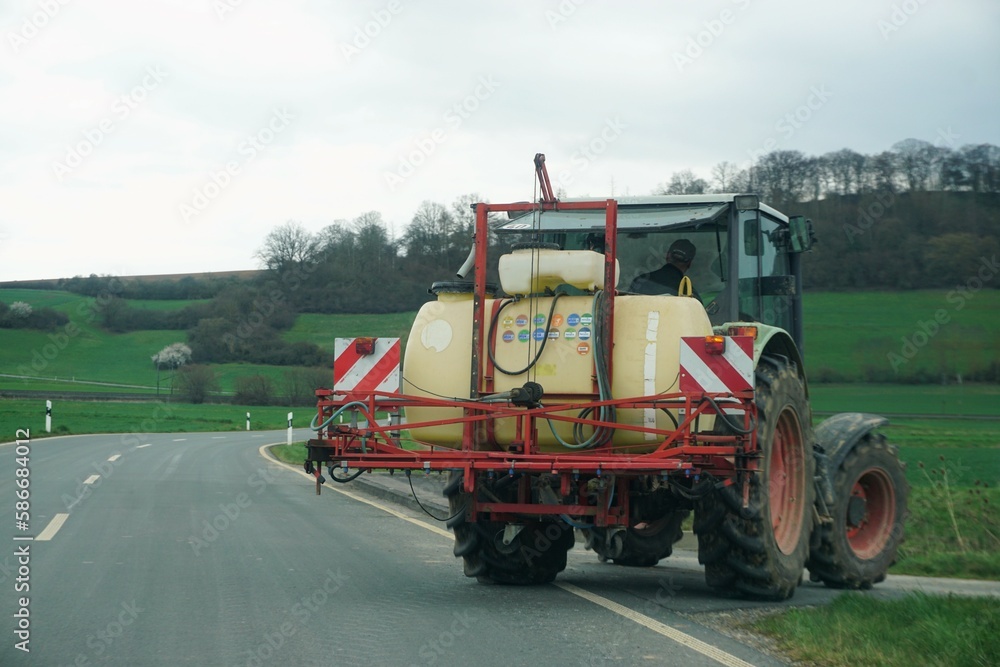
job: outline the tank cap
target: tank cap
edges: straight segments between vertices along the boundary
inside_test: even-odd
[[[470,294],[474,293],[474,283],[471,281],[435,281],[428,290],[429,293],[434,295],[445,294]],[[498,288],[496,283],[486,282],[486,295],[492,297],[496,295]]]

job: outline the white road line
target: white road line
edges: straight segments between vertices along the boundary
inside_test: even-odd
[[[116,454],[110,457],[109,457],[108,461],[111,462],[117,461],[121,456],[120,454]]]
[[[580,588],[572,584],[555,581],[554,585],[572,594],[587,600],[625,618],[630,620],[718,662],[729,667],[754,667],[753,665],[683,632],[613,601]]]
[[[100,477],[100,475],[94,474],[87,478],[83,483],[88,485],[92,484],[97,481]]]
[[[211,439],[226,439],[227,436],[212,436]]]
[[[148,447],[152,445],[148,443],[146,444],[140,445],[135,448],[138,449]]]
[[[613,601],[570,584],[556,581],[553,585],[602,607],[712,659],[728,667],[754,667],[753,665],[683,632]],[[335,487],[327,487],[328,489],[364,503],[451,540],[453,536],[451,532],[405,515],[393,509],[376,502]],[[271,445],[264,445],[259,448],[259,452],[264,458],[289,468],[311,481],[315,482],[315,478],[301,470],[284,463],[276,461],[263,451]]]
[[[188,440],[185,438],[181,438],[179,439],[174,439],[171,441],[176,442],[182,442]]]
[[[62,513],[57,513],[42,532],[35,538],[35,541],[50,541],[66,521],[70,514]]]
[[[341,494],[359,502],[367,504],[390,514],[396,517],[452,540],[452,534],[448,531],[408,516],[393,509],[345,490],[336,487],[324,486],[327,491],[331,490]],[[259,452],[262,456],[270,461],[275,462],[290,468],[300,475],[315,483],[315,477],[304,472],[304,470],[294,468],[286,464],[276,461],[271,457],[264,453],[264,450],[271,445],[264,445],[259,448]]]

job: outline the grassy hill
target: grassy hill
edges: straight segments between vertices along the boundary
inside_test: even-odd
[[[955,383],[960,373],[966,381],[997,373],[1000,353],[1000,290],[984,289],[959,302],[945,290],[899,292],[807,293],[804,298],[807,369],[812,382],[906,382]],[[23,330],[0,330],[0,374],[31,375],[46,379],[28,381],[3,378],[2,383],[7,388],[50,389],[71,380],[154,387],[157,374],[149,358],[166,345],[186,339],[183,331],[156,330],[111,334],[98,327],[92,299],[67,292],[0,288],[0,300],[9,303],[20,300],[37,307],[48,306],[68,314],[72,325],[51,333]],[[288,341],[309,341],[331,351],[336,337],[367,335],[406,338],[414,313],[374,315],[323,314],[301,314],[285,336]],[[260,373],[278,380],[288,368],[242,364],[216,365],[223,390],[230,390],[235,377]],[[935,398],[921,390],[922,411],[952,413],[947,398]],[[134,301],[130,305],[161,310],[186,306],[194,301]],[[966,406],[965,414],[983,411],[983,401]],[[85,390],[103,390],[95,384]]]

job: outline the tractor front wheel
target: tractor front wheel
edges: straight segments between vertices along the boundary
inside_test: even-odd
[[[674,544],[683,537],[682,525],[689,512],[684,509],[668,513],[660,518],[638,524],[614,536],[612,543],[608,544],[606,529],[589,529],[585,531],[586,548],[593,550],[602,561],[611,561],[617,565],[636,567],[651,567],[671,555]]]
[[[535,585],[549,583],[567,566],[567,553],[576,540],[573,529],[564,523],[552,521],[533,521],[525,524],[512,540],[505,542],[505,524],[481,519],[474,522],[467,521],[466,511],[471,495],[465,492],[463,486],[463,473],[453,470],[443,493],[448,498],[451,516],[447,523],[455,535],[454,555],[463,559],[465,575],[485,584]],[[492,493],[504,493],[502,489],[494,488]]]
[[[812,578],[834,588],[866,589],[884,580],[888,569],[895,561],[898,547],[902,541],[909,489],[903,468],[893,447],[880,434],[867,434],[845,458],[834,476],[834,506],[830,509],[834,521],[815,527],[808,566]]]

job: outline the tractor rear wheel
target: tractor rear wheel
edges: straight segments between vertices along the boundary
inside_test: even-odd
[[[453,470],[443,492],[448,499],[451,517],[446,524],[455,534],[454,556],[463,558],[464,574],[486,584],[533,585],[549,583],[567,566],[567,553],[575,542],[574,530],[564,523],[551,521],[534,521],[526,524],[509,544],[504,542],[505,524],[483,520],[468,522],[465,510],[471,497],[463,488],[463,472]]]
[[[815,527],[808,565],[811,578],[833,588],[867,589],[884,580],[889,567],[895,562],[898,546],[902,542],[909,490],[904,471],[894,447],[888,444],[883,435],[870,433],[847,455],[834,476],[834,506],[830,509],[834,521]]]
[[[744,509],[742,499],[734,486],[724,487],[696,503],[694,528],[699,540],[699,561],[705,566],[707,584],[723,592],[734,592],[759,599],[782,600],[791,597],[801,579],[808,554],[813,514],[815,461],[812,453],[811,414],[803,383],[793,363],[784,357],[761,356],[756,373],[757,432],[761,455],[758,468],[749,478],[749,505]]]

